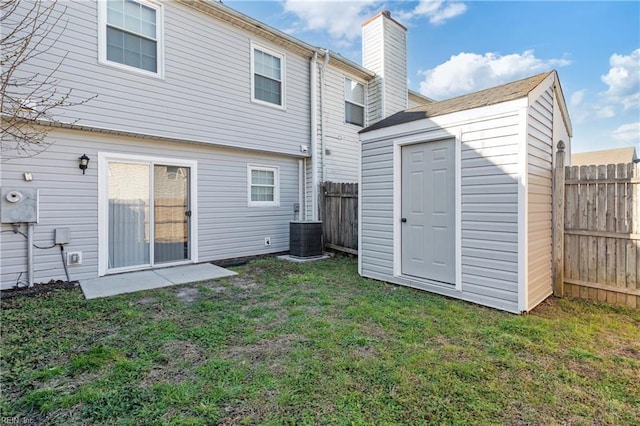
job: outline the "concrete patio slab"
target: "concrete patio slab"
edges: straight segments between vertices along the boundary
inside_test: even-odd
[[[278,259],[290,261],[296,263],[305,263],[317,261],[331,258],[328,254],[322,254],[324,255],[303,258],[294,256],[286,255],[278,256]]]
[[[237,273],[215,265],[206,263],[199,264],[180,266],[155,270],[154,272],[163,278],[175,284],[181,284],[225,277],[230,276],[237,275]]]
[[[90,299],[113,296],[115,295],[153,289],[194,282],[210,280],[236,275],[235,272],[207,263],[202,264],[186,265],[153,270],[139,271],[105,276],[87,280],[81,280],[80,285],[86,299]]]

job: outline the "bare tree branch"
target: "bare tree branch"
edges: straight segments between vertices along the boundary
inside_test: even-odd
[[[67,56],[66,54],[52,67],[39,72],[24,69],[26,65],[56,45],[66,28],[67,22],[62,20],[67,7],[59,8],[57,1],[27,0],[0,0],[0,26],[1,30],[0,43],[0,68],[2,72],[0,79],[0,117],[2,122],[0,144],[3,162],[13,158],[34,156],[47,149],[50,143],[46,138],[51,126],[43,127],[39,123],[55,124],[57,120],[54,115],[61,110],[86,103],[95,97],[74,100],[71,89],[60,90],[59,81],[54,77]]]

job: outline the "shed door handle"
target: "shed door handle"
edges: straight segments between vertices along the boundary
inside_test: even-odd
[[[407,218],[402,218],[401,221],[402,223],[406,223],[407,222]]]

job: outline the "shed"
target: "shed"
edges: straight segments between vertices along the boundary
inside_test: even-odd
[[[474,93],[405,110],[378,122],[360,132],[361,140],[359,273],[363,276],[424,290],[515,313],[527,312],[552,294],[552,184],[556,145],[562,139],[570,156],[571,126],[557,72],[549,72]]]

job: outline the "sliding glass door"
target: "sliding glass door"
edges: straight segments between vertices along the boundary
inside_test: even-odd
[[[189,259],[189,246],[188,242],[189,232],[189,218],[191,214],[189,207],[189,168],[183,167],[160,165],[154,165],[154,262],[159,263],[180,261]]]
[[[107,167],[107,239],[108,251],[107,270],[115,272],[120,270],[141,269],[157,265],[191,260],[190,245],[190,187],[191,171],[190,167],[156,163],[152,161],[144,162],[136,162],[109,160],[105,163]]]

